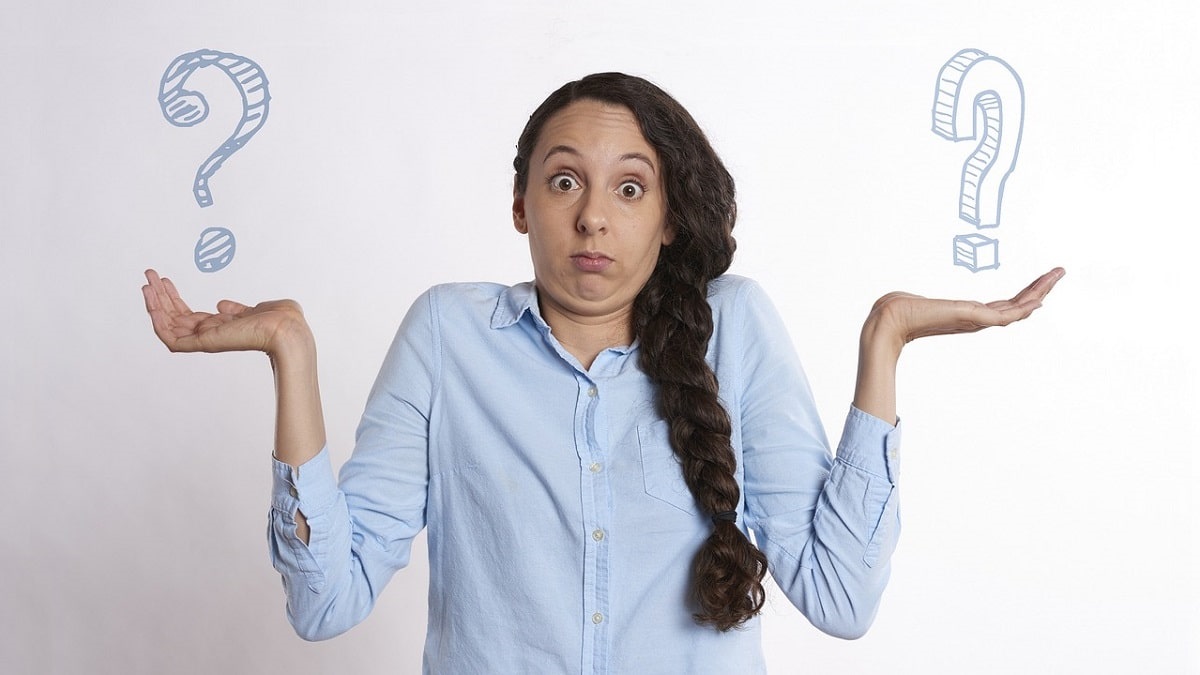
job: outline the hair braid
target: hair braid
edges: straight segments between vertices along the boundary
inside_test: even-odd
[[[659,412],[669,425],[671,443],[681,463],[684,478],[701,509],[710,514],[736,510],[741,494],[735,476],[736,462],[730,443],[731,426],[727,412],[718,400],[718,381],[704,358],[713,327],[711,308],[706,299],[706,288],[673,280],[669,265],[663,265],[651,278],[635,303],[635,329],[640,341],[640,366],[657,386]],[[762,581],[768,565],[764,554],[752,544],[733,522],[715,521],[713,531],[692,560],[692,594],[698,606],[694,619],[725,631],[741,624],[760,611],[766,598]]]

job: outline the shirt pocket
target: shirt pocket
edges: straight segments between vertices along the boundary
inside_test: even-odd
[[[700,510],[684,479],[681,465],[669,441],[669,427],[667,421],[663,420],[644,426],[638,426],[637,430],[645,491],[648,495],[667,503],[684,512],[692,514],[699,514]]]

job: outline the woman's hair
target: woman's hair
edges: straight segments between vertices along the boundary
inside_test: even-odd
[[[684,478],[698,504],[710,515],[725,514],[715,519],[712,533],[695,556],[692,569],[692,591],[698,606],[694,619],[723,631],[737,627],[759,612],[766,597],[762,581],[768,565],[765,557],[729,518],[740,502],[729,415],[718,399],[718,381],[704,358],[713,329],[712,311],[706,299],[708,283],[729,269],[736,246],[732,233],[736,218],[735,182],[690,114],[661,88],[641,78],[618,73],[600,73],[567,84],[551,94],[531,116],[517,143],[515,190],[523,195],[527,187],[530,157],[546,120],[578,100],[592,100],[626,107],[637,120],[642,134],[659,155],[667,205],[666,222],[675,232],[673,243],[661,249],[657,266],[635,300],[633,316],[634,332],[640,343],[640,367],[656,385],[659,412],[669,425],[671,445],[682,466]]]

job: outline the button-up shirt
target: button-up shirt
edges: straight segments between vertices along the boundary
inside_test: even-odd
[[[638,366],[638,343],[604,350],[588,369],[562,347],[539,312],[535,285],[475,284],[437,285],[418,299],[402,322],[365,407],[354,450],[335,484],[327,448],[296,470],[276,461],[269,538],[273,563],[284,579],[289,619],[304,639],[331,638],[364,619],[392,575],[409,562],[412,538],[428,527],[430,590],[424,668],[432,673],[756,673],[764,670],[758,617],[728,633],[694,623],[689,590],[691,560],[714,526],[689,492],[655,404],[655,388]],[[785,326],[762,290],[750,280],[726,274],[709,285],[715,329],[705,358],[718,377],[720,402],[729,413],[741,495],[736,524],[768,555],[770,573],[793,604],[823,632],[855,638],[870,625],[885,585],[899,528],[896,490],[899,429],[851,407],[835,460]],[[307,519],[311,535],[307,545],[295,536],[297,508]]]

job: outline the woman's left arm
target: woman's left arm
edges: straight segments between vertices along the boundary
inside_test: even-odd
[[[900,428],[896,428],[896,362],[904,344],[921,336],[973,331],[1026,318],[1064,273],[1056,269],[1044,275],[1012,299],[988,304],[930,299],[903,293],[889,293],[876,303],[863,326],[857,388],[834,459],[830,454],[811,394],[781,319],[760,293],[738,298],[747,341],[735,350],[746,359],[739,395],[742,436],[746,526],[755,531],[756,541],[770,561],[770,571],[791,602],[821,631],[847,639],[863,635],[872,623],[890,573],[890,558],[899,534],[897,485]]]
[[[917,338],[935,335],[974,332],[993,326],[1003,326],[1024,319],[1041,306],[1042,301],[1066,272],[1061,268],[1055,268],[1040,277],[1011,299],[985,303],[966,301],[931,299],[903,292],[888,293],[876,301],[864,324],[861,334],[857,381],[853,403],[856,408],[892,424],[896,423],[896,366],[903,346]]]

